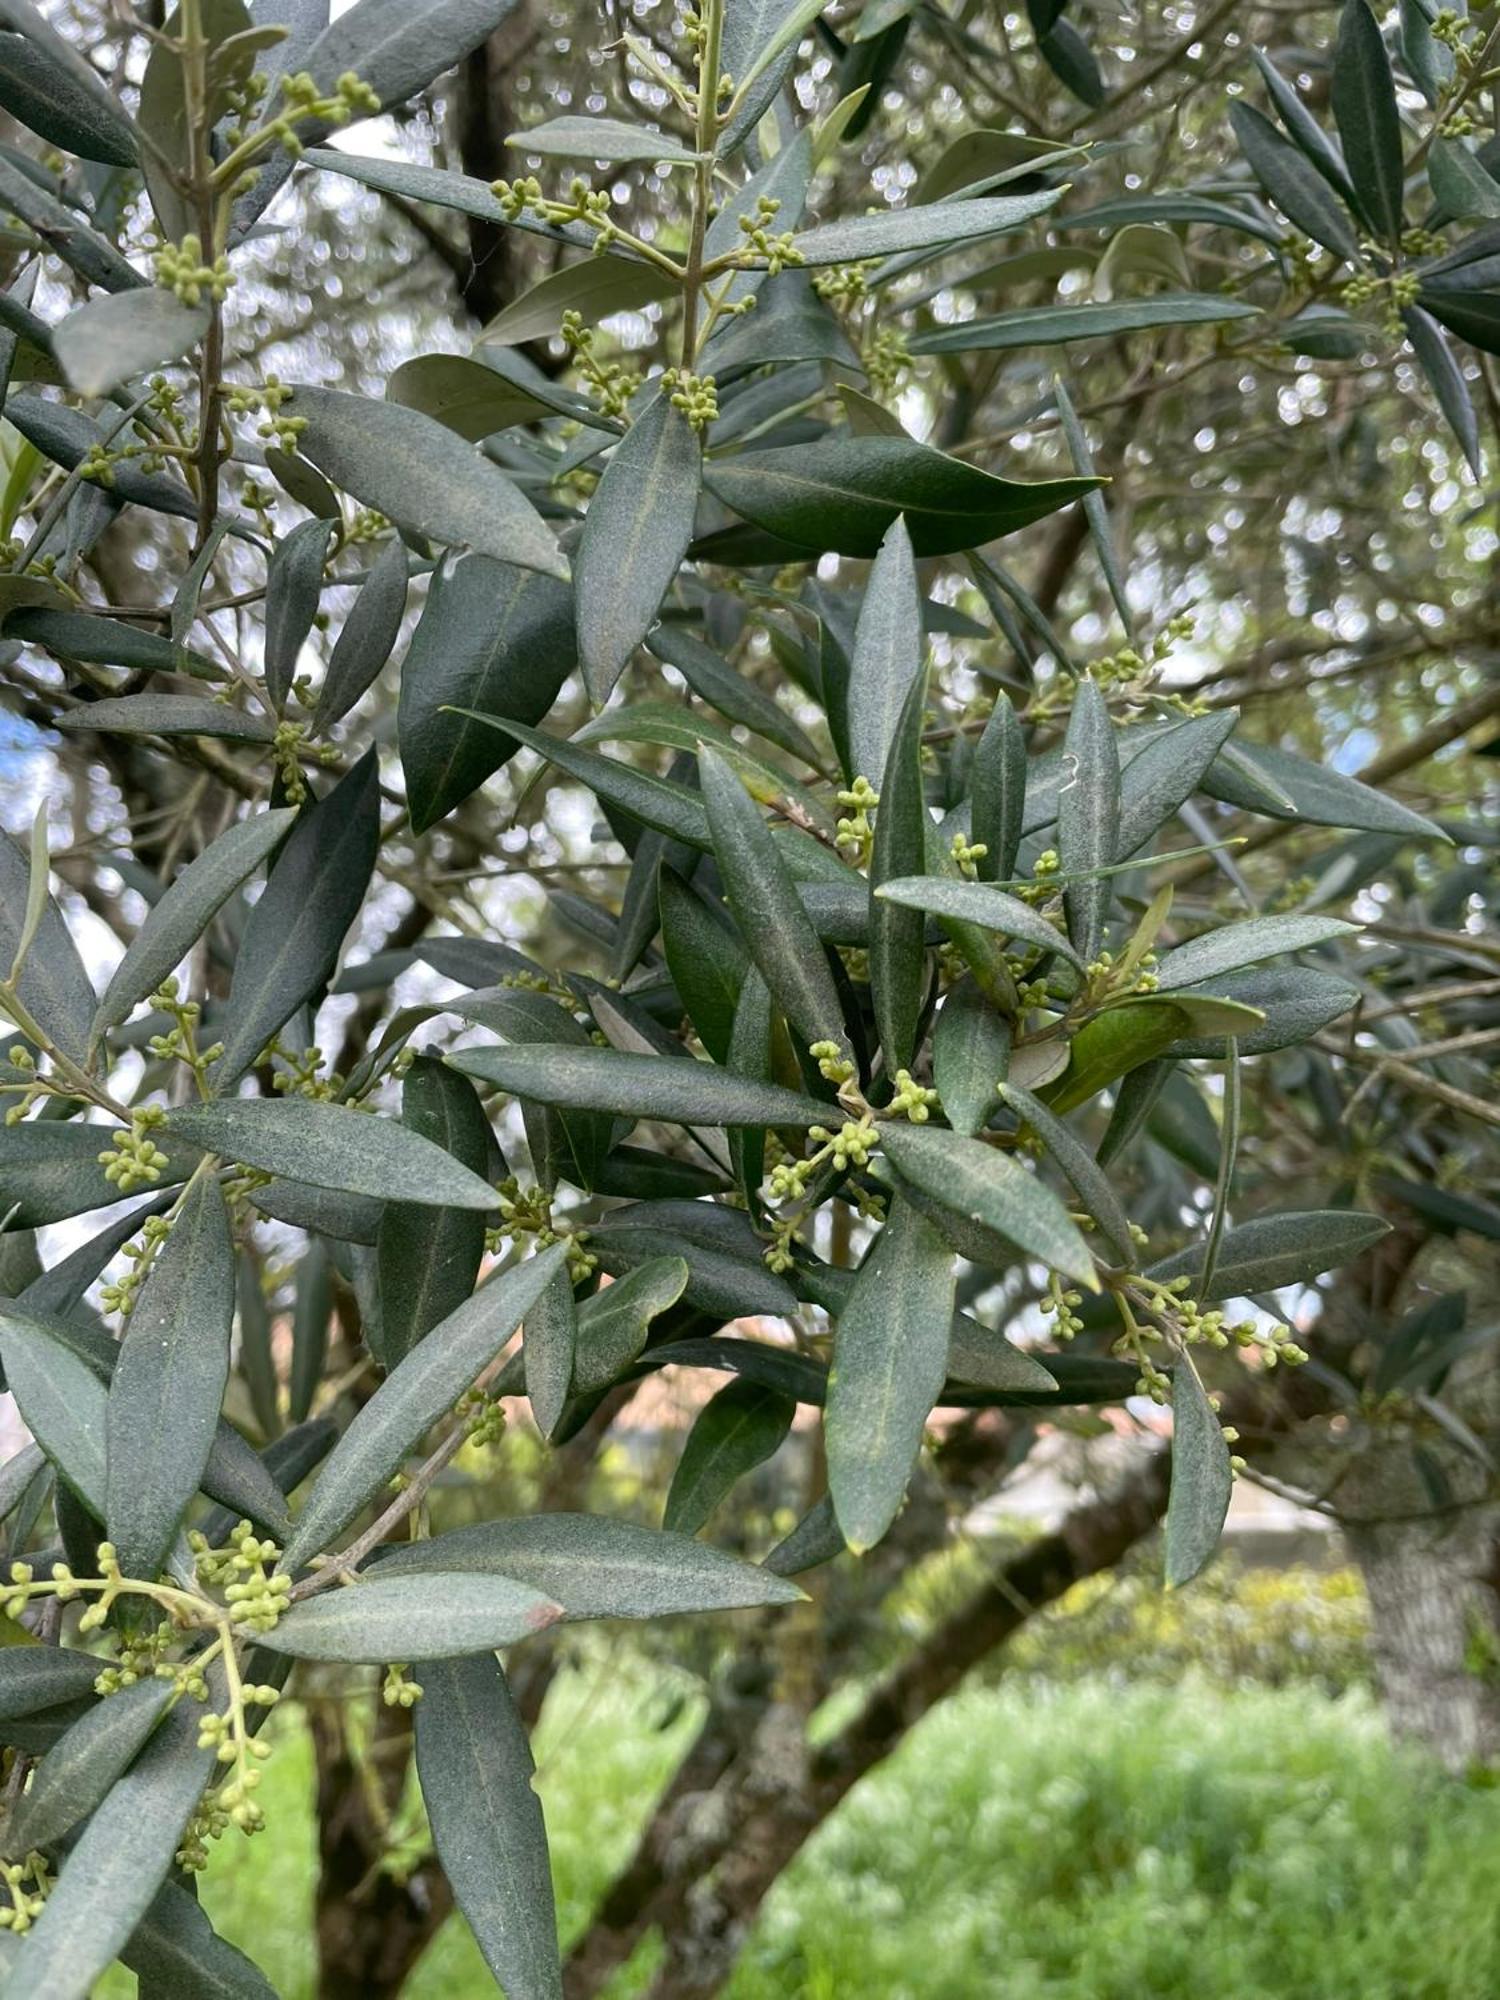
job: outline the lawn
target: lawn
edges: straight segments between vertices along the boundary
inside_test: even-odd
[[[1492,2000],[1500,1989],[1500,1792],[1455,1783],[1388,1748],[1374,1704],[1361,1690],[1334,1697],[1311,1686],[1234,1690],[1192,1679],[1178,1688],[1089,1677],[1061,1686],[1032,1678],[966,1692],[930,1719],[810,1845],[770,1902],[727,2000],[1279,2000]],[[691,1707],[673,1706],[614,1661],[565,1676],[552,1695],[537,1744],[565,1932],[576,1932],[693,1726]],[[272,1832],[253,1842],[224,1843],[203,1883],[204,1903],[225,1933],[256,1956],[286,2000],[313,2000],[308,1914],[312,1874],[308,1746],[289,1715],[265,1785]],[[494,1991],[459,1919],[442,1932],[408,1987],[409,2000],[463,2000]],[[641,1977],[625,1978],[610,2000],[640,1992]]]

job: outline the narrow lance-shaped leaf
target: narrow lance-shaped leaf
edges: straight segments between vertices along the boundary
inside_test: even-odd
[[[128,625],[122,620],[74,610],[55,610],[35,606],[10,612],[5,621],[6,638],[21,638],[49,650],[63,660],[151,671],[183,673],[200,680],[221,681],[227,677],[221,665],[187,648],[185,632],[179,638]]]
[[[877,895],[880,882],[919,871],[925,858],[927,812],[923,792],[921,746],[928,680],[924,669],[910,682],[884,766],[870,868],[870,969],[876,1020],[888,1079],[913,1062],[926,978],[923,913]]]
[[[51,1647],[23,1644],[0,1649],[0,1721],[6,1722],[91,1695],[100,1669],[97,1657],[66,1646]]]
[[[642,161],[692,165],[698,156],[668,136],[622,120],[593,116],[560,116],[507,136],[505,144],[516,151],[537,156],[582,159],[616,163]]]
[[[1012,1038],[1010,1025],[969,977],[948,990],[933,1033],[933,1078],[945,1114],[955,1131],[970,1138],[980,1130],[997,1100],[999,1088],[1009,1065]]]
[[[400,631],[408,589],[408,554],[399,537],[393,537],[373,565],[339,633],[330,658],[314,712],[314,728],[324,730],[343,719],[373,683],[388,660]]]
[[[1029,905],[990,884],[933,876],[906,876],[882,883],[877,892],[878,897],[984,928],[1055,953],[1082,970],[1083,961],[1065,936]]]
[[[276,1371],[272,1348],[271,1318],[258,1260],[248,1255],[239,1260],[236,1273],[239,1314],[237,1372],[244,1383],[257,1424],[264,1435],[274,1438],[281,1428]]]
[[[62,1051],[78,1062],[86,1058],[95,997],[84,965],[55,901],[48,895],[36,917],[16,988],[21,1003],[53,1038]],[[0,979],[10,978],[27,921],[32,877],[30,858],[8,834],[0,831]]]
[[[1051,189],[1029,194],[916,204],[878,214],[841,219],[801,233],[795,239],[800,263],[812,268],[975,241],[1021,227],[1056,205],[1063,190]]]
[[[822,948],[758,806],[749,797],[737,774],[718,753],[706,749],[699,758],[703,793],[717,861],[727,896],[747,949],[804,1048],[824,1042],[847,1047],[841,1006]]]
[[[307,48],[305,68],[325,90],[331,90],[339,76],[351,69],[367,82],[386,111],[397,108],[470,53],[502,24],[511,9],[511,0],[360,0],[344,9]]]
[[[323,1375],[328,1350],[330,1320],[334,1306],[329,1254],[321,1237],[311,1239],[297,1267],[292,1326],[292,1352],[288,1390],[288,1415],[294,1423],[302,1424],[308,1416]],[[388,1302],[383,1301],[383,1319],[389,1312]]]
[[[110,1142],[109,1128],[74,1121],[32,1118],[12,1126],[0,1123],[0,1183],[4,1189],[4,1214],[10,1229],[32,1229],[111,1204],[119,1199],[118,1187],[106,1180],[98,1155]],[[186,1171],[170,1166],[164,1169],[160,1186],[171,1186],[186,1178]]]
[[[1133,630],[1133,619],[1103,491],[1098,488],[1084,495],[1081,502],[1104,576],[1127,636]],[[1054,381],[1054,399],[1075,472],[1092,476],[1095,468],[1086,433],[1064,381],[1059,375]]]
[[[327,1546],[399,1468],[404,1455],[457,1400],[504,1346],[565,1258],[564,1246],[556,1245],[485,1284],[399,1364],[358,1413],[318,1475],[284,1552],[283,1566],[290,1571]],[[394,1657],[416,1649],[408,1643]]]
[[[292,829],[297,816],[292,809],[277,809],[253,815],[232,825],[178,876],[151,909],[108,984],[93,1021],[93,1039],[124,1021],[137,1005],[149,997],[193,949],[218,911]]]
[[[67,733],[97,733],[169,737],[188,735],[269,744],[274,738],[274,726],[264,715],[201,696],[148,693],[93,701],[59,718],[58,727]]]
[[[640,1203],[611,1213],[591,1233],[602,1268],[613,1273],[663,1258],[684,1260],[690,1272],[683,1296],[690,1305],[725,1320],[748,1314],[782,1314],[794,1309],[794,1294],[784,1278],[765,1267],[762,1242],[746,1216],[718,1205],[689,1200]],[[580,1315],[580,1377],[583,1369],[583,1347],[592,1337],[592,1318],[603,1302],[590,1301]]]
[[[373,749],[317,804],[303,812],[274,865],[266,889],[252,909],[240,941],[223,1028],[224,1051],[211,1073],[216,1090],[225,1091],[238,1081],[297,1008],[315,996],[332,975],[345,934],[359,914],[374,865],[379,839],[379,773]]]
[[[602,804],[611,805],[644,825],[704,852],[713,847],[703,798],[689,788],[658,777],[508,718],[501,720],[464,709],[459,712],[534,749],[550,763],[592,791]]]
[[[1210,1285],[1203,1295],[1205,1302],[1275,1290],[1283,1286],[1311,1282],[1324,1272],[1343,1266],[1389,1233],[1390,1225],[1377,1216],[1357,1210],[1283,1211],[1255,1217],[1223,1232]],[[1203,1268],[1205,1247],[1195,1243],[1150,1267],[1149,1276],[1162,1281],[1185,1275],[1196,1282]]]
[[[435,1214],[430,1204],[389,1201],[384,1207],[377,1237],[378,1276],[382,1302],[383,1359],[392,1367],[471,1294],[484,1255],[484,1215],[469,1206],[443,1205]],[[491,1139],[490,1126],[471,1084],[440,1061],[423,1055],[413,1061],[402,1086],[402,1123],[421,1138],[441,1148],[477,1179],[487,1180]]]
[[[1230,118],[1237,138],[1255,176],[1275,204],[1295,227],[1340,258],[1357,263],[1359,252],[1357,232],[1344,209],[1335,198],[1325,175],[1294,146],[1256,108],[1238,101],[1230,106]]]
[[[482,329],[479,345],[521,345],[560,332],[566,312],[579,311],[585,325],[593,326],[613,313],[634,310],[670,296],[676,287],[672,275],[646,263],[630,262],[618,256],[599,255],[552,272],[509,303]]]
[[[771,695],[742,674],[681,626],[663,623],[648,636],[649,651],[681,673],[694,693],[722,716],[744,726],[815,769],[822,768],[822,754],[793,717]]]
[[[873,564],[860,603],[846,697],[848,738],[855,772],[878,788],[909,690],[921,670],[926,652],[920,596],[910,534],[903,519],[898,518],[887,532]]]
[[[970,773],[971,803],[970,841],[986,850],[976,863],[979,879],[989,882],[1011,879],[1022,836],[1026,783],[1026,748],[1024,735],[1009,696],[1001,691],[976,745]]]
[[[531,570],[472,553],[446,565],[436,574],[401,669],[397,732],[414,831],[422,832],[451,810],[512,756],[525,738],[504,732],[501,718],[532,725],[546,715],[577,659],[572,594],[567,585]]]
[[[285,1178],[377,1198],[440,1207],[450,1204],[481,1211],[495,1208],[497,1197],[489,1183],[431,1140],[390,1118],[363,1114],[350,1107],[295,1096],[276,1099],[220,1099],[171,1111],[165,1132],[199,1148]]]
[[[8,159],[0,156],[0,203],[46,243],[46,247],[88,283],[115,294],[145,285],[146,281],[109,239],[80,220],[76,211]]]
[[[979,1141],[934,1128],[888,1121],[880,1126],[882,1147],[903,1180],[944,1208],[1001,1235],[1027,1253],[1093,1290],[1100,1288],[1088,1246],[1055,1194],[1015,1159]]]
[[[1227,1221],[1239,1146],[1241,1119],[1241,1085],[1240,1054],[1236,1038],[1230,1035],[1225,1042],[1225,1087],[1220,1139],[1220,1157],[1209,1227],[1204,1240],[1204,1254],[1197,1279],[1204,1292],[1212,1290],[1216,1264]]]
[[[49,885],[50,857],[47,808],[44,801],[34,815],[28,853],[29,874],[26,901],[8,978],[13,978],[22,966],[36,936],[50,899]]]
[[[700,896],[671,869],[660,870],[658,889],[662,945],[676,991],[701,1041],[716,1062],[727,1062],[736,1010],[749,962],[743,943],[714,916]]]
[[[11,1978],[16,1990],[47,1995],[49,2000],[88,2000],[96,1982],[131,1937],[169,1871],[184,1830],[216,1765],[213,1747],[198,1748],[199,1706],[189,1702],[174,1708],[91,1816],[67,1858],[35,1926],[26,1935]],[[210,1670],[211,1693],[222,1703],[225,1693]]]
[[[412,1574],[388,1577],[377,1572],[370,1580],[294,1603],[259,1641],[271,1651],[297,1659],[352,1663],[379,1663],[418,1653],[437,1660],[493,1651],[541,1631],[559,1618],[561,1608],[533,1588],[499,1576]]]
[[[681,1256],[654,1257],[615,1277],[614,1282],[586,1300],[578,1310],[575,1334],[574,1385],[581,1395],[606,1387],[622,1377],[644,1348],[652,1322],[680,1300],[689,1281],[689,1266]]]
[[[1298,951],[1336,938],[1357,934],[1359,927],[1339,919],[1315,916],[1285,915],[1250,919],[1242,923],[1220,926],[1163,955],[1157,970],[1158,988],[1169,992],[1209,981],[1218,976],[1278,955]]]
[[[568,573],[553,536],[515,485],[469,443],[416,410],[340,392],[299,386],[291,406],[295,415],[308,419],[297,448],[344,491],[442,545],[466,545],[497,560],[560,578]]]
[[[900,1506],[930,1412],[946,1377],[955,1288],[954,1251],[910,1203],[896,1197],[837,1322],[825,1420],[829,1481],[838,1523],[849,1546],[860,1553],[881,1540]]]
[[[943,353],[999,350],[1104,339],[1126,333],[1178,326],[1213,324],[1256,316],[1256,309],[1233,300],[1201,294],[1161,294],[1139,299],[1027,308],[937,328],[915,336],[910,343],[914,353]]]
[[[73,389],[85,397],[102,396],[133,377],[155,371],[180,358],[202,338],[211,320],[208,306],[187,307],[161,286],[103,295],[67,315],[54,329],[54,349]]]
[[[691,1534],[702,1527],[740,1478],[773,1455],[788,1434],[797,1405],[777,1390],[737,1378],[717,1393],[696,1418],[673,1476],[665,1506],[663,1524],[669,1530]]]
[[[1171,1487],[1166,1521],[1166,1579],[1169,1587],[1179,1587],[1200,1573],[1216,1552],[1232,1492],[1233,1477],[1228,1446],[1221,1425],[1189,1355],[1180,1355],[1173,1373],[1173,1421]]]
[[[764,1083],[772,1077],[774,1020],[771,996],[762,975],[753,967],[747,971],[736,1008],[726,1064],[733,1073]],[[731,1157],[742,1194],[752,1214],[757,1211],[758,1192],[764,1169],[767,1134],[752,1125],[730,1130]]]
[[[1056,1082],[1045,1086],[1045,1102],[1060,1116],[1082,1104],[1122,1076],[1162,1055],[1187,1033],[1190,1025],[1184,1011],[1165,999],[1158,1003],[1115,1007],[1087,1022],[1072,1039],[1067,1069]]]
[[[145,1990],[155,1994],[211,1992],[216,2000],[278,2000],[274,1989],[248,1957],[217,1934],[192,1893],[170,1880],[165,1881],[119,1957]]]
[[[526,1315],[522,1349],[526,1390],[536,1424],[545,1439],[552,1439],[563,1414],[572,1381],[577,1334],[577,1318],[571,1274],[564,1263]]]
[[[484,360],[448,354],[417,355],[397,368],[386,381],[386,399],[422,412],[473,444],[511,427],[536,421],[548,414],[549,404]]]
[[[592,1109],[629,1117],[705,1126],[791,1126],[805,1129],[828,1118],[829,1105],[774,1084],[741,1077],[709,1063],[626,1053],[594,1047],[523,1047],[458,1049],[447,1059],[459,1069],[524,1099],[565,1109]]]
[[[1297,147],[1353,210],[1358,210],[1358,201],[1338,150],[1297,91],[1281,74],[1261,49],[1253,49],[1252,54],[1278,116]]]
[[[0,87],[0,101],[20,123],[53,145],[82,158],[130,168],[138,163],[133,123],[86,59],[28,0],[6,0],[0,11],[0,23],[14,32],[12,46],[6,48]]]
[[[1136,1261],[1129,1220],[1117,1191],[1082,1141],[1030,1091],[1002,1080],[999,1093],[1025,1124],[1029,1125],[1076,1189],[1084,1205],[1108,1240],[1119,1262],[1128,1266]]]
[[[664,392],[659,392],[617,445],[588,508],[574,566],[574,576],[579,652],[589,693],[601,705],[655,620],[692,537],[701,473],[701,447],[697,430]]]
[[[106,1391],[96,1372],[45,1325],[8,1309],[0,1312],[0,1354],[7,1382],[28,1429],[71,1489],[99,1520],[106,1517]]]
[[[1402,320],[1415,355],[1443,413],[1460,444],[1470,470],[1476,479],[1483,477],[1483,460],[1476,413],[1464,375],[1435,319],[1418,307],[1403,309]],[[1495,184],[1496,213],[1500,215],[1500,184]]]
[[[1383,36],[1367,0],[1344,0],[1333,64],[1331,102],[1349,172],[1363,206],[1381,235],[1392,244],[1399,240],[1403,224],[1404,170],[1400,119],[1393,76]]]
[[[1231,735],[1238,720],[1236,710],[1190,718],[1161,731],[1122,769],[1119,824],[1115,846],[1115,859],[1123,861],[1135,855],[1198,788],[1206,772]]]
[[[1259,1025],[1241,1025],[1235,1031],[1242,1055],[1260,1054],[1303,1043],[1341,1016],[1350,1012],[1360,998],[1359,989],[1345,979],[1309,966],[1256,969],[1225,975],[1183,991],[1183,1000],[1217,997],[1254,1008],[1264,1017]],[[1222,1053],[1222,1034],[1216,1038],[1191,1032],[1173,1044],[1173,1054],[1211,1059]]]
[[[1428,175],[1433,194],[1440,207],[1451,217],[1493,220],[1500,216],[1500,185],[1482,163],[1460,140],[1438,137],[1433,140],[1428,157]]]
[[[1276,746],[1247,742],[1237,734],[1205,776],[1202,788],[1213,797],[1271,817],[1358,830],[1399,833],[1425,839],[1448,839],[1439,826],[1409,809],[1388,794],[1332,768]]]
[[[765,449],[711,460],[705,469],[705,485],[744,519],[803,549],[872,557],[895,518],[903,514],[917,556],[939,555],[973,547],[1046,517],[1090,490],[1098,481],[1069,478],[1035,482],[1010,482],[907,438],[833,437],[815,444]]]
[[[70,471],[105,442],[106,428],[81,411],[24,391],[12,391],[6,401],[6,417],[46,458]],[[144,472],[123,459],[112,466],[112,497],[182,518],[196,518],[196,504],[184,483],[170,476]],[[0,182],[4,164],[0,160]]]
[[[528,1584],[563,1606],[566,1619],[628,1618],[642,1619],[794,1602],[799,1593],[758,1566],[682,1534],[648,1528],[626,1520],[585,1514],[539,1514],[482,1521],[423,1541],[396,1545],[380,1562],[380,1574],[410,1569],[499,1574]]]
[[[499,1663],[490,1656],[418,1663],[414,1673],[424,1691],[415,1720],[415,1748],[418,1777],[438,1858],[489,1969],[511,2000],[561,2000],[562,1984],[552,1883],[542,1808],[534,1788],[534,1764],[524,1726]]]
[[[1113,862],[1118,834],[1120,795],[1119,757],[1108,709],[1096,682],[1087,676],[1077,684],[1064,744],[1064,760],[1068,773],[1058,798],[1058,841],[1063,871],[1075,875],[1109,866]],[[1070,937],[1081,959],[1087,964],[1096,959],[1102,946],[1112,890],[1109,877],[1070,882],[1063,892]]]
[[[168,1237],[156,1254],[129,1320],[110,1388],[107,1427],[108,1474],[106,1524],[127,1575],[154,1576],[163,1564],[184,1511],[201,1484],[215,1434],[227,1379],[235,1296],[234,1254],[223,1197],[214,1175],[200,1171],[188,1189]]]
[[[315,518],[300,523],[277,544],[268,569],[266,591],[264,663],[265,683],[274,708],[281,714],[289,698],[300,654],[319,608],[325,562],[333,534],[334,522]]]
[[[53,1844],[96,1807],[145,1744],[172,1699],[171,1681],[151,1679],[125,1686],[81,1717],[42,1759],[26,1792],[17,1801],[6,1834],[21,1853]]]

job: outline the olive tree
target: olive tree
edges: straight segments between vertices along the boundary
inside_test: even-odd
[[[849,53],[905,24],[721,0],[622,38],[619,112],[528,123],[501,180],[327,146],[338,127],[410,101],[503,28],[505,0],[360,0],[330,25],[323,5],[196,0],[126,38],[113,84],[25,0],[0,4],[0,103],[36,141],[0,157],[22,270],[0,303],[9,468],[0,621],[17,705],[83,750],[126,806],[126,843],[0,838],[0,1007],[14,1026],[0,1144],[0,1361],[32,1440],[0,1472],[17,1643],[0,1654],[10,1952],[27,1990],[82,1997],[113,1959],[182,1991],[267,1991],[182,1885],[216,1840],[258,1831],[264,1718],[287,1685],[369,1690],[414,1748],[439,1873],[321,1913],[326,1991],[392,1991],[453,1896],[511,1996],[564,1990],[527,1728],[558,1622],[740,1611],[759,1634],[810,1615],[799,1579],[902,1556],[906,1498],[935,1406],[1008,1422],[1139,1397],[1172,1409],[1172,1459],[1031,1557],[1037,1597],[1118,1556],[1164,1511],[1166,1579],[1184,1586],[1212,1556],[1263,1383],[1306,1360],[1275,1295],[1382,1252],[1386,1217],[1343,1193],[1313,1207],[1241,1161],[1257,1081],[1285,1051],[1309,1048],[1339,1083],[1364,1058],[1329,1038],[1384,970],[1332,907],[1452,834],[1395,795],[1273,741],[1187,687],[1192,616],[1147,606],[1066,365],[1068,351],[1148,337],[1175,377],[1405,341],[1462,456],[1482,461],[1464,354],[1493,345],[1492,180],[1467,138],[1490,54],[1479,28],[1409,10],[1397,87],[1375,16],[1347,0],[1332,65],[1335,142],[1273,62],[1232,123],[1253,180],[1089,202],[1090,152],[1070,139],[980,127],[943,151],[913,202],[832,201],[881,79],[848,73]],[[260,368],[251,271],[276,268],[266,214],[295,170],[545,247],[555,268],[501,305],[467,353],[420,353],[363,394]],[[652,1922],[670,1925],[662,1993],[713,1992],[775,1870],[900,1730],[1008,1627],[996,1603],[932,1674],[864,1710],[803,1801],[769,1783],[770,1732],[683,1769],[740,1787],[694,1913],[654,1836],[568,1975],[590,1992]],[[551,1505],[443,1530],[435,1502],[468,1442],[504,1442],[521,1409],[563,1467],[587,1459],[639,1382],[666,1368],[721,1378],[687,1435],[659,1525]],[[573,942],[495,936],[473,885],[500,871],[539,773],[556,855],[600,894],[552,897]],[[800,1407],[816,1412],[826,1482],[777,1546],[732,1552],[702,1536],[742,1478],[777,1454]],[[1073,562],[1088,547],[1122,640],[1081,656],[1035,566],[1038,523]],[[1037,87],[1104,104],[1104,71],[1064,8],[1032,7]],[[112,869],[143,902],[114,964],[86,965],[77,910]],[[1086,291],[970,314],[973,292],[1056,283],[1076,226],[1106,234]],[[1319,827],[1376,841],[1322,889],[1282,858]],[[151,550],[149,604],[100,595],[106,550]],[[1031,398],[998,441],[981,420],[1015,354]],[[802,48],[815,29],[843,51],[834,81],[798,95]],[[1435,725],[1434,752],[1495,713],[1491,689]],[[913,436],[905,388],[919,387],[941,445]],[[1140,1191],[1146,1144],[1175,1160],[1169,1183]],[[1055,1338],[1016,1341],[1036,1307]]]

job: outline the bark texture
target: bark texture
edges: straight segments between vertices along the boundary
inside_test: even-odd
[[[1492,1505],[1477,1505],[1430,1518],[1373,1520],[1364,1524],[1346,1523],[1345,1534],[1361,1572],[1370,1603],[1372,1649],[1379,1688],[1393,1733],[1424,1746],[1451,1770],[1459,1773],[1500,1757],[1500,1511]]]
[[[382,1867],[391,1817],[404,1785],[411,1745],[408,1711],[379,1711],[371,1744],[362,1756],[354,1749],[340,1704],[318,1701],[309,1710],[317,1767],[319,1877],[315,1904],[320,2000],[394,2000],[420,1955],[452,1909],[452,1893],[435,1859],[428,1858],[401,1881]]]

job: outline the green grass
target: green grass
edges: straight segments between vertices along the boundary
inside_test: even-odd
[[[1376,1708],[1361,1691],[1334,1698],[1311,1687],[1230,1691],[1195,1681],[1176,1688],[1086,1680],[1059,1687],[1032,1680],[966,1692],[933,1716],[814,1839],[769,1902],[727,2000],[1258,2000],[1493,2000],[1500,1988],[1500,1792],[1464,1787],[1389,1749]],[[578,1930],[692,1729],[694,1715],[614,1660],[567,1675],[550,1700],[537,1745],[565,1935]],[[288,1723],[266,1779],[270,1831],[251,1842],[224,1843],[203,1883],[204,1904],[223,1931],[255,1956],[286,2000],[312,2000],[310,1760],[304,1737]],[[459,1920],[442,1932],[408,1986],[408,2000],[468,2000],[494,1991]],[[613,2000],[641,1990],[627,1978]]]

